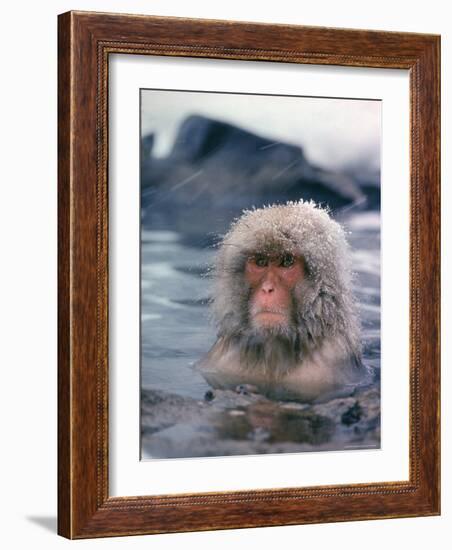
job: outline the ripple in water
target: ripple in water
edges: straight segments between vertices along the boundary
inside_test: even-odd
[[[142,232],[141,305],[141,368],[142,390],[161,393],[199,401],[212,389],[192,366],[215,343],[216,335],[209,317],[206,279],[202,275],[213,258],[213,249],[193,247],[185,243],[180,234],[169,231],[153,231],[148,229]],[[355,274],[354,291],[359,307],[362,323],[363,361],[374,373],[372,384],[365,391],[371,392],[373,407],[377,407],[372,422],[379,422],[380,342],[380,217],[378,212],[366,212],[353,215],[341,221],[345,226],[352,251],[352,261]],[[273,452],[274,446],[283,438],[280,418],[288,418],[288,412],[277,414],[274,421],[279,429],[271,436],[275,442],[262,451],[238,443],[230,453],[220,439],[229,428],[252,439],[253,428],[249,418],[255,418],[246,407],[238,408],[232,404],[230,410],[238,411],[230,417],[228,412],[224,423],[219,418],[209,421],[213,439],[219,443],[209,450],[204,448],[202,456],[229,454],[247,454],[257,452]],[[332,429],[329,421],[325,419],[322,410],[301,413],[287,424],[291,434],[300,421],[300,434],[294,439],[299,440],[303,432],[311,443],[318,442],[318,449],[338,448],[338,440],[347,442],[343,432],[357,431],[359,424],[352,426],[339,422],[333,447],[327,445],[325,437]],[[146,436],[143,456],[197,456],[194,448],[184,447],[180,452],[158,449],[150,443],[149,432],[155,436],[164,426],[144,429],[147,421],[144,414],[142,430]],[[356,399],[350,406],[351,412],[341,412],[348,419],[357,417],[361,406]],[[315,421],[327,431],[319,435],[314,433]],[[174,420],[170,424],[175,434],[178,422]],[[360,441],[367,442],[365,433]],[[288,404],[274,403],[285,408]],[[261,440],[258,446],[265,447]]]

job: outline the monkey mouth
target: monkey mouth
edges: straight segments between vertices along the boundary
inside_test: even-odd
[[[286,315],[286,311],[284,308],[274,307],[260,307],[256,308],[253,308],[252,312],[253,316],[263,313],[268,314],[266,313],[273,314]]]
[[[273,324],[279,322],[277,321],[282,321],[287,322],[287,313],[283,310],[276,308],[266,308],[260,309],[252,312],[252,316],[254,320],[258,321],[259,323],[268,324]]]
[[[286,317],[286,313],[282,311],[274,310],[261,310],[254,313],[254,316],[263,315],[273,315]]]

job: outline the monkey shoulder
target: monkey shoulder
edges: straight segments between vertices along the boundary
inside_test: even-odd
[[[335,341],[325,341],[321,347],[304,357],[294,369],[287,373],[281,383],[283,387],[305,400],[312,400],[321,398],[339,391],[353,390],[356,384],[360,383],[368,373],[361,363],[359,356],[353,352],[347,350],[339,343]]]
[[[267,371],[256,366],[252,368],[241,363],[239,354],[235,348],[229,346],[220,338],[201,361],[197,365],[203,376],[209,384],[215,388],[226,389],[232,389],[242,384],[250,384],[255,386],[263,393],[279,399],[296,399],[304,401],[312,401],[334,393],[340,388],[351,386],[356,383],[361,375],[361,369],[357,368],[353,354],[349,355],[335,342],[324,342],[323,346],[306,356],[296,365],[287,372],[280,376],[274,376]]]
[[[259,368],[252,369],[243,365],[240,360],[240,355],[237,349],[228,345],[222,338],[219,338],[209,351],[196,365],[196,367],[209,384],[216,388],[225,389],[233,389],[242,384],[250,384],[262,389],[268,388],[268,379]]]

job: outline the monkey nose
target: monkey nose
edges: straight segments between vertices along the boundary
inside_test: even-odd
[[[261,288],[264,293],[270,293],[274,292],[275,288],[274,284],[270,281],[267,280],[263,282]]]

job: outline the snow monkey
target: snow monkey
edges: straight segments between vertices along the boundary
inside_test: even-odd
[[[220,244],[213,269],[213,287],[212,310],[218,329],[218,340],[198,365],[205,379],[214,387],[231,388],[245,384],[253,386],[259,391],[276,398],[309,401],[334,395],[347,388],[351,388],[369,372],[361,363],[360,327],[351,290],[350,254],[343,229],[326,211],[312,202],[298,201],[246,211],[232,225]]]

